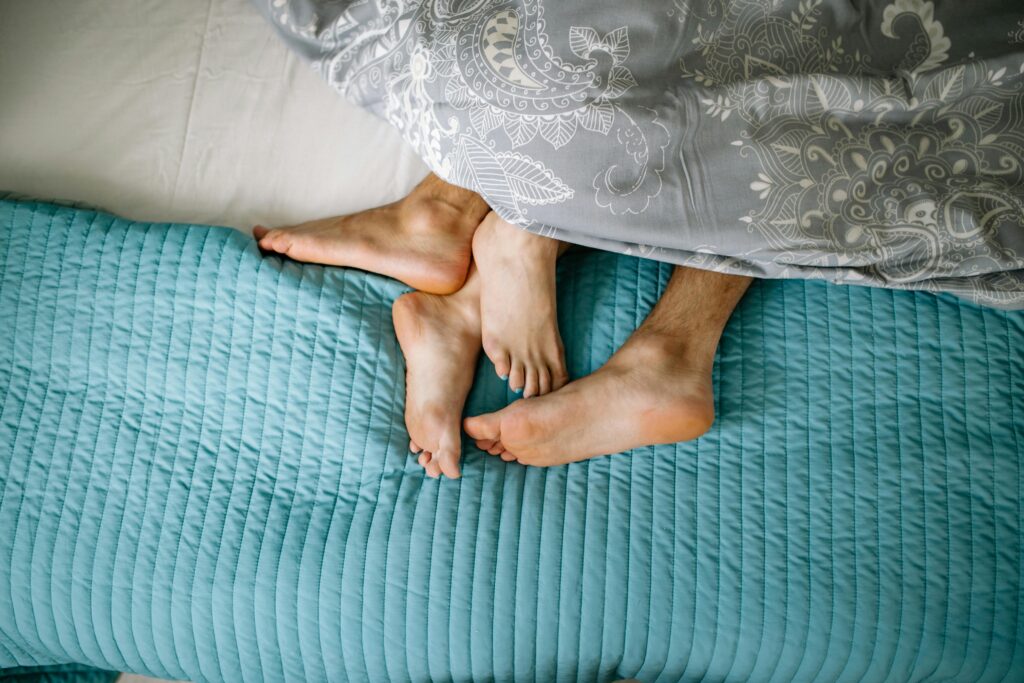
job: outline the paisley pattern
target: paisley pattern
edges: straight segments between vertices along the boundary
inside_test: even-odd
[[[897,0],[883,9],[880,34],[898,41],[906,27],[916,25],[896,66],[897,76],[879,76],[865,52],[847,53],[841,38],[808,29],[822,21],[823,0],[804,0],[792,15],[779,17],[761,2],[720,2],[716,29],[702,36],[705,47],[700,57],[683,61],[684,75],[702,83],[709,114],[724,120],[733,113],[746,124],[732,145],[758,161],[759,170],[748,186],[764,202],[738,219],[754,228],[776,254],[776,264],[859,269],[848,279],[869,278],[898,286],[961,278],[975,301],[1011,305],[1022,300],[1020,274],[1002,275],[1024,267],[1024,251],[1019,248],[1024,227],[1024,92],[1020,75],[1007,74],[1006,66],[994,71],[978,60],[946,66],[951,43],[930,1]],[[779,54],[779,44],[800,47]]]
[[[770,277],[808,277],[863,284],[953,292],[983,304],[1024,308],[1024,56],[1012,46],[1021,42],[1006,26],[1024,26],[1024,8],[995,0],[939,10],[931,0],[885,0],[856,9],[839,0],[676,0],[670,3],[587,3],[586,9],[538,0],[256,0],[291,43],[313,59],[317,69],[338,91],[391,122],[440,177],[477,190],[504,217],[534,231],[570,241],[705,268]],[[974,44],[957,38],[961,26]]]
[[[1016,27],[1008,32],[1008,36],[1010,44],[1024,44],[1024,18],[1018,22]]]

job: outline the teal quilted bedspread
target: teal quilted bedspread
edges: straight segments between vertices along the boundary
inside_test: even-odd
[[[725,332],[715,370],[718,422],[705,438],[545,470],[504,463],[466,444],[462,480],[429,480],[407,452],[402,420],[403,364],[389,315],[401,284],[360,272],[303,265],[260,254],[250,239],[229,229],[132,223],[105,214],[38,203],[0,203],[0,668],[71,664],[199,681],[505,681],[712,680],[741,681],[1024,680],[1021,512],[1024,445],[1024,316],[975,307],[952,298],[800,281],[762,282],[752,288]],[[560,316],[572,375],[597,368],[643,319],[671,272],[666,265],[602,252],[568,254],[560,269]],[[514,399],[488,366],[481,368],[468,411],[492,410]]]

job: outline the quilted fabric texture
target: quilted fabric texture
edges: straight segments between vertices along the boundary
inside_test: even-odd
[[[407,452],[402,420],[403,364],[390,322],[390,303],[403,287],[380,277],[263,257],[244,235],[225,229],[131,223],[105,214],[35,203],[1,202],[0,224],[0,668],[70,663],[190,680],[640,680],[1019,680],[1024,669],[1020,464],[1024,439],[1024,318],[943,297],[797,281],[763,282],[752,288],[727,329],[716,366],[718,422],[708,435],[692,443],[650,448],[544,471],[506,463],[466,446],[462,480],[429,481]],[[671,271],[667,265],[604,253],[568,254],[560,270],[560,316],[573,376],[598,367],[645,316]],[[469,413],[493,409],[513,398],[485,366],[470,398]]]

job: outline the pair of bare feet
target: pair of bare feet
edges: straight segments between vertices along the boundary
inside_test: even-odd
[[[714,420],[711,368],[721,330],[750,280],[678,268],[658,306],[622,348],[599,371],[569,384],[556,314],[555,265],[562,248],[558,242],[526,232],[498,218],[478,196],[430,176],[406,198],[394,204],[361,213],[272,230],[257,226],[253,231],[261,247],[303,261],[360,268],[394,277],[419,290],[399,297],[392,306],[395,330],[407,364],[406,424],[412,449],[429,476],[459,477],[463,427],[481,449],[504,460],[539,466],[557,465],[641,446],[692,439],[704,433]],[[513,390],[523,392],[523,398],[494,413],[461,419],[481,348]]]

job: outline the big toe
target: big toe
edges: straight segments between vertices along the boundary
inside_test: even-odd
[[[433,454],[434,459],[438,463],[443,474],[448,478],[456,479],[461,476],[459,462],[461,455],[461,434],[456,420],[452,431],[442,435],[439,447]]]
[[[495,441],[499,440],[500,434],[500,419],[495,412],[481,415],[468,417],[464,420],[463,427],[468,435],[476,440],[486,440]]]
[[[453,479],[458,479],[461,475],[459,464],[459,453],[456,451],[446,450],[434,454],[434,458],[439,465],[442,473],[447,477]]]

